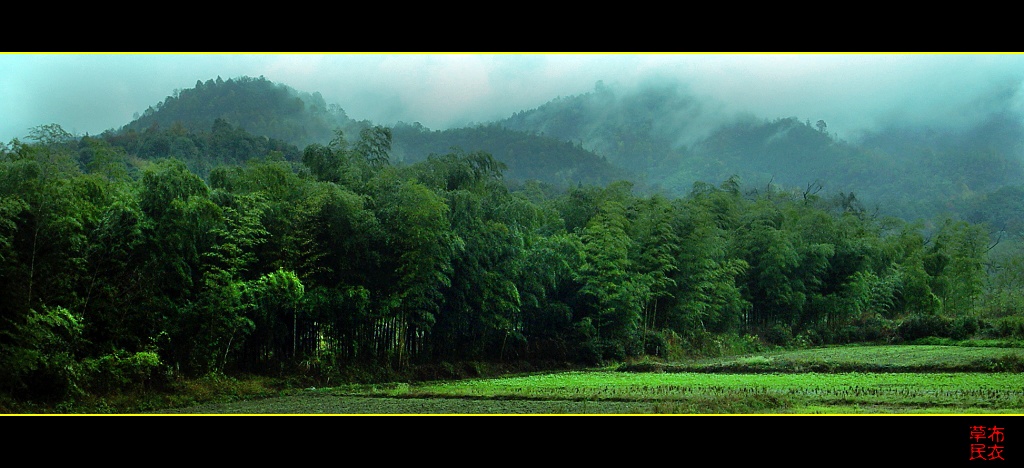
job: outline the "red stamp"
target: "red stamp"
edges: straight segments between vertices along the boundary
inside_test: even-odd
[[[1001,445],[1005,439],[1005,429],[997,426],[970,426],[970,438],[972,442],[970,445],[970,456],[969,460],[1006,460],[1003,457],[1003,451],[1005,447]]]

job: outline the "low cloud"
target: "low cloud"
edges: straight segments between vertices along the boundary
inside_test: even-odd
[[[1022,112],[1024,105],[1019,89],[1024,75],[1024,57],[1013,54],[4,54],[0,55],[0,112],[5,116],[0,126],[0,142],[25,137],[33,126],[56,122],[75,134],[95,134],[122,126],[178,89],[192,88],[196,81],[243,76],[261,77],[306,92],[320,92],[328,103],[340,105],[350,117],[387,125],[402,121],[439,129],[506,118],[515,112],[535,108],[555,98],[591,92],[598,80],[622,90],[654,79],[675,80],[718,113],[748,113],[765,118],[789,117],[826,122],[830,131],[842,137],[853,137],[860,131],[894,123],[954,126],[966,124],[992,111]]]

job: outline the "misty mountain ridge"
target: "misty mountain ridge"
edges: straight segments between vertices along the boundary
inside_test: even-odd
[[[694,182],[718,183],[735,174],[748,190],[782,189],[797,190],[819,185],[824,194],[855,193],[860,200],[882,212],[906,218],[927,217],[964,210],[979,195],[1009,185],[1019,185],[1024,175],[1024,128],[1018,115],[1005,111],[1007,104],[993,103],[993,110],[972,124],[957,129],[922,125],[895,124],[860,134],[856,141],[843,141],[828,131],[827,122],[791,117],[768,119],[748,114],[725,114],[712,101],[698,99],[674,83],[653,83],[628,90],[614,90],[598,82],[593,92],[554,100],[535,109],[517,113],[498,124],[514,129],[577,142],[619,166],[644,175],[649,188],[673,195],[686,195]]]
[[[140,132],[152,127],[166,128],[177,124],[192,132],[209,130],[218,118],[256,135],[277,139],[301,147],[313,143],[327,144],[334,135],[335,129],[350,127],[353,122],[339,105],[326,103],[319,92],[309,93],[301,92],[283,84],[274,83],[261,76],[257,78],[241,77],[224,80],[219,77],[205,81],[197,81],[194,88],[177,90],[120,129],[121,132],[136,131]]]
[[[137,133],[175,127],[194,133],[208,132],[220,122],[222,131],[225,123],[253,134],[296,146],[300,150],[310,144],[328,145],[339,129],[350,143],[356,140],[362,130],[375,124],[367,120],[358,121],[350,118],[340,106],[326,103],[319,92],[304,93],[282,84],[273,83],[261,76],[257,78],[246,77],[198,81],[195,88],[177,91],[119,130],[118,134]],[[398,163],[412,163],[424,160],[429,154],[443,154],[455,150],[488,152],[507,165],[506,177],[514,181],[536,180],[563,187],[572,184],[604,184],[623,179],[639,181],[641,177],[573,144],[548,137],[523,133],[492,125],[483,125],[445,130],[431,130],[419,124],[399,123],[392,127],[393,134],[391,160]],[[191,163],[191,167],[199,173],[207,173],[208,169],[205,164]]]
[[[962,211],[977,198],[1005,186],[1019,185],[1024,169],[1022,162],[1024,128],[1017,116],[996,110],[980,123],[957,131],[914,125],[891,126],[862,134],[856,142],[841,141],[828,131],[827,122],[791,117],[767,119],[747,114],[728,115],[710,101],[698,99],[678,83],[653,83],[623,91],[598,82],[592,92],[557,98],[537,108],[521,111],[503,120],[448,130],[431,130],[417,123],[393,125],[392,162],[411,163],[455,149],[487,152],[508,166],[506,177],[512,180],[534,179],[555,185],[604,184],[623,179],[635,181],[637,190],[679,196],[689,193],[695,182],[718,183],[737,175],[746,190],[796,190],[817,187],[823,194],[854,193],[866,205],[903,218],[931,217],[947,211]],[[339,105],[326,103],[319,93],[306,93],[260,78],[218,79],[176,92],[121,129],[121,133],[179,124],[192,131],[209,129],[215,119],[222,119],[251,133],[285,141],[300,148],[313,143],[326,144],[340,128],[349,139],[374,123],[350,119]]]

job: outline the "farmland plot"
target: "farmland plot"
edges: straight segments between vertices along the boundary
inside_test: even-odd
[[[592,370],[442,382],[357,385],[303,390],[285,398],[217,405],[171,411],[197,413],[464,414],[709,414],[1024,414],[1024,373],[1007,371],[1021,361],[1021,349],[942,346],[875,346],[806,350],[682,363],[647,363]],[[806,371],[817,368],[830,368],[832,372]]]

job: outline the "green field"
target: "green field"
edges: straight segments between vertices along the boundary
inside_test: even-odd
[[[618,413],[622,414],[1024,414],[1024,374],[1014,370],[1024,359],[1024,350],[1015,347],[905,346],[862,346],[800,350],[678,363],[647,362],[589,370],[439,382],[354,385],[302,390],[280,398],[202,406],[174,412],[207,413],[357,413],[364,414],[423,413],[542,414]],[[825,368],[832,371],[807,370]]]

